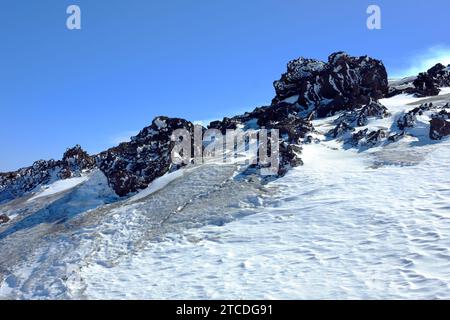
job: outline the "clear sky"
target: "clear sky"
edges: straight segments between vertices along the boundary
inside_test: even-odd
[[[156,115],[180,116],[191,120],[212,119],[248,110],[270,102],[274,95],[272,84],[285,70],[288,61],[299,56],[326,59],[331,52],[344,50],[353,55],[367,54],[383,60],[391,76],[414,73],[439,60],[450,63],[449,0],[375,0],[371,1],[359,0],[159,0],[1,0],[0,8],[0,171],[16,169],[39,159],[60,158],[67,147],[79,144],[92,154],[101,151],[148,125]],[[369,4],[378,4],[382,10],[382,30],[367,30],[366,25],[366,10]],[[82,9],[82,30],[69,31],[66,27],[66,8],[73,3]]]

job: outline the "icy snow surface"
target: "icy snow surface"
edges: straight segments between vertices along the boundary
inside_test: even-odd
[[[450,164],[450,152],[443,154],[431,148],[418,151],[430,154],[422,164],[416,166],[370,169],[365,161],[352,152],[333,150],[328,146],[319,144],[306,147],[304,159],[308,165],[294,170],[270,186],[276,195],[260,213],[234,221],[224,226],[209,226],[191,231],[160,243],[152,244],[138,254],[129,257],[111,269],[95,263],[82,270],[82,276],[87,282],[86,295],[93,298],[249,298],[253,299],[266,298],[301,299],[320,298],[450,298],[450,177],[446,164]],[[450,148],[450,144],[446,141],[443,150]]]
[[[183,173],[165,176],[145,190],[130,199],[107,204],[111,196],[101,177],[91,178],[61,198],[43,197],[39,205],[66,211],[81,199],[86,199],[84,184],[92,183],[90,198],[97,199],[82,213],[68,211],[73,219],[54,224],[46,220],[38,225],[25,225],[18,230],[0,226],[0,298],[116,298],[120,299],[143,298],[277,299],[418,298],[450,298],[450,141],[417,143],[417,138],[409,137],[387,146],[360,152],[351,149],[345,150],[335,141],[305,145],[302,157],[306,165],[292,170],[284,177],[261,187],[256,179],[239,179],[235,165],[207,165],[185,169]],[[420,100],[405,95],[382,101],[392,114],[392,118],[372,121],[368,127],[391,126],[400,112],[413,108],[407,104]],[[327,132],[331,119],[315,121],[315,127],[322,132]],[[7,208],[23,216],[20,204],[15,203]]]
[[[307,145],[303,153],[304,167],[294,169],[285,177],[269,184],[269,194],[273,194],[256,213],[222,226],[209,226],[189,231],[159,243],[151,243],[143,251],[128,257],[112,269],[94,263],[81,271],[86,283],[85,295],[94,298],[213,298],[284,299],[407,298],[450,298],[450,175],[448,169],[450,162],[450,140],[442,143],[413,147],[406,141],[400,142],[385,150],[374,150],[367,154],[342,150],[335,142]],[[389,107],[394,119],[396,113],[409,108],[406,104],[420,100],[407,96],[382,101]],[[424,160],[416,165],[406,166],[389,165],[402,158]],[[386,159],[386,166],[373,169],[373,159]]]
[[[64,180],[60,180],[53,183],[48,186],[41,188],[43,189],[34,196],[27,201],[29,201],[55,194],[72,188],[86,181],[87,181],[87,176],[82,176],[84,177],[77,177]]]

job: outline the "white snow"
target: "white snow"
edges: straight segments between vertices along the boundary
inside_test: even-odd
[[[101,208],[85,218],[89,223],[83,228],[61,236],[32,260],[9,275],[0,287],[0,297],[58,297],[104,299],[379,299],[450,299],[450,173],[450,138],[439,142],[418,143],[424,136],[426,119],[418,118],[418,128],[412,131],[418,137],[409,137],[392,144],[361,152],[343,149],[341,143],[334,141],[305,145],[302,157],[306,165],[291,170],[286,176],[270,183],[261,191],[238,189],[240,184],[228,185],[233,167],[212,165],[167,174],[130,199]],[[391,118],[370,121],[369,128],[390,127],[400,112],[414,108],[407,105],[420,99],[403,95],[381,101],[392,114]],[[85,193],[99,185],[107,194],[106,181],[91,179],[67,201],[73,209],[94,195]],[[328,131],[333,118],[314,122],[315,127],[323,133]],[[167,234],[157,233],[160,229],[173,231]],[[70,254],[61,254],[62,247]],[[246,196],[235,200],[246,191]],[[441,94],[450,92],[447,88]]]
[[[156,179],[145,189],[141,191],[137,194],[133,196],[128,200],[130,201],[134,201],[142,199],[162,189],[168,185],[168,184],[181,177],[185,174],[186,170],[178,170],[173,172],[169,173],[166,174],[161,177]]]
[[[154,122],[158,129],[162,129],[167,127],[167,125],[165,121],[160,118],[156,118]]]
[[[71,189],[84,182],[88,180],[88,176],[84,176],[80,177],[76,177],[68,179],[63,180],[59,180],[49,185],[45,186],[43,186],[39,192],[27,201],[32,201],[37,199],[40,198],[48,196],[61,192]]]
[[[149,244],[145,249],[110,268],[97,264],[91,264],[82,270],[82,276],[86,281],[85,295],[92,298],[229,299],[388,299],[450,298],[450,176],[447,171],[450,160],[450,139],[438,144],[411,146],[413,140],[406,139],[381,150],[376,148],[367,152],[346,151],[335,141],[306,145],[303,153],[304,167],[294,169],[283,178],[269,184],[269,196],[264,201],[264,208],[257,213],[221,226],[209,226],[189,231],[161,242]],[[406,104],[415,101],[413,97],[402,96],[382,101],[394,113],[407,109]],[[415,165],[399,166],[399,159],[409,160]],[[374,160],[381,161],[386,165],[374,169]],[[316,125],[327,127],[319,121]]]
[[[211,226],[189,231],[182,236],[151,245],[110,269],[96,263],[83,269],[82,276],[87,282],[85,294],[92,298],[109,298],[130,299],[134,298],[265,299],[423,298],[450,298],[450,176],[442,163],[450,163],[450,153],[441,151],[450,148],[450,143],[446,142],[439,150],[427,149],[417,151],[429,156],[426,161],[417,167],[391,167],[369,169],[369,160],[350,151],[334,150],[323,144],[307,146],[304,153],[305,167],[296,169],[270,186],[274,196],[261,212],[219,227]]]

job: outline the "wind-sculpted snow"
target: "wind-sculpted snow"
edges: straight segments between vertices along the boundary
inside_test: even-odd
[[[0,287],[0,298],[77,298],[84,297],[84,280],[80,276],[83,269],[92,265],[101,265],[106,268],[112,268],[125,258],[138,252],[150,243],[162,241],[170,234],[179,234],[189,229],[211,224],[220,226],[237,218],[256,213],[255,208],[262,206],[261,198],[265,192],[258,179],[247,176],[236,175],[236,165],[202,165],[204,166],[185,169],[184,174],[159,190],[142,198],[138,196],[110,204],[93,203],[93,209],[88,211],[84,208],[83,213],[71,211],[75,204],[86,204],[85,200],[95,198],[106,203],[110,196],[106,182],[96,191],[97,195],[86,197],[85,192],[94,192],[91,185],[81,185],[59,199],[48,199],[45,211],[53,214],[43,215],[40,210],[29,212],[27,218],[6,227],[0,228],[0,271],[3,281]],[[98,178],[90,183],[98,184]]]
[[[73,177],[79,177],[84,170],[89,170],[94,168],[94,160],[78,145],[73,148],[69,148],[64,154],[62,160],[54,161],[56,160],[40,160],[35,162],[32,166],[20,169],[16,172],[0,173],[0,203],[10,201],[22,196],[32,191],[40,186],[54,182],[60,179],[67,179]]]
[[[448,68],[437,66],[421,76],[393,82],[387,99],[387,79],[382,62],[367,57],[353,58],[341,52],[330,56],[328,63],[303,58],[290,62],[287,73],[275,84],[277,95],[272,104],[237,116],[210,123],[207,127],[218,134],[233,130],[274,130],[279,147],[278,175],[266,177],[257,174],[264,165],[254,164],[262,155],[245,152],[250,142],[226,151],[235,160],[224,164],[222,155],[217,154],[200,164],[191,158],[184,164],[174,164],[170,156],[175,144],[171,134],[179,129],[208,136],[207,130],[183,119],[159,117],[128,142],[91,156],[78,146],[68,149],[61,160],[38,161],[33,166],[0,175],[0,298],[38,299],[97,298],[251,298],[450,298],[450,176],[447,171],[450,160],[450,89],[447,82]],[[214,147],[223,140],[201,141],[201,148]]]
[[[174,235],[160,243],[152,243],[135,255],[127,257],[111,269],[94,263],[81,271],[86,283],[84,295],[92,298],[211,299],[450,299],[450,176],[447,171],[450,160],[450,140],[428,144],[421,144],[422,136],[414,137],[411,132],[402,139],[383,147],[377,147],[360,152],[356,149],[343,150],[341,141],[333,140],[305,145],[303,155],[305,166],[291,170],[287,175],[267,185],[270,196],[264,199],[264,208],[256,208],[257,214],[247,216],[222,226],[211,225]],[[379,121],[389,121],[394,125],[395,114],[408,106],[402,103],[402,108],[396,101],[384,100],[384,104],[392,114],[391,118],[371,120],[373,127]],[[318,138],[323,139],[333,119],[314,120]],[[414,102],[414,98],[404,96],[404,102]]]

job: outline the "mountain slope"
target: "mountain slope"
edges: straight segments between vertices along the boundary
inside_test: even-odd
[[[66,151],[62,160],[39,161],[31,167],[0,175],[0,217],[0,268],[0,298],[42,299],[99,298],[446,298],[450,297],[449,276],[449,177],[446,166],[449,162],[450,88],[445,86],[450,75],[439,66],[426,73],[428,86],[420,87],[417,78],[388,83],[386,70],[380,61],[366,57],[351,57],[344,53],[335,53],[325,62],[301,58],[291,62],[286,73],[275,84],[277,95],[271,104],[237,116],[210,123],[208,128],[217,130],[266,128],[280,130],[280,169],[277,177],[268,179],[259,175],[259,166],[213,161],[199,165],[192,163],[183,167],[171,165],[170,152],[174,144],[170,136],[175,129],[183,128],[193,132],[195,126],[186,120],[158,117],[130,141],[91,157],[78,146]],[[438,90],[414,91],[435,86]]]
[[[306,165],[292,170],[284,177],[268,185],[269,197],[265,199],[263,208],[256,209],[257,213],[221,226],[209,226],[175,235],[161,243],[151,243],[136,255],[128,257],[112,268],[92,263],[80,273],[85,280],[84,295],[93,298],[112,298],[237,299],[421,299],[450,299],[450,186],[450,179],[446,164],[450,164],[450,140],[441,143],[417,144],[421,137],[409,137],[385,147],[378,147],[360,152],[355,149],[342,149],[342,143],[334,140],[304,146],[303,158]],[[382,101],[393,115],[385,123],[395,124],[400,99],[407,103],[419,100],[408,96]],[[314,121],[318,137],[324,140],[332,119]]]

